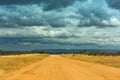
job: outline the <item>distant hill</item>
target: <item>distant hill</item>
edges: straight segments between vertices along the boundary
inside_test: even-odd
[[[91,52],[98,51],[111,52],[116,52],[120,50],[111,50],[97,49],[35,49],[37,50],[33,50],[33,52],[39,52],[40,50],[44,50],[46,54],[47,53],[52,53],[56,54],[65,53],[77,53],[83,51]]]

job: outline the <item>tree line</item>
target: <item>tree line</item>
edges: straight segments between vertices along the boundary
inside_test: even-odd
[[[0,55],[17,55],[26,54],[30,54],[34,52],[30,51],[4,51],[0,50]]]
[[[96,50],[98,51],[92,51],[82,50],[77,52],[71,53],[64,53],[67,54],[80,54],[93,55],[97,56],[101,55],[106,56],[120,56],[120,51],[102,51]],[[4,51],[0,50],[0,54],[1,56],[4,55],[15,55],[28,54],[32,54],[36,53],[39,54],[43,54],[47,52],[45,50],[31,51]],[[46,53],[49,54],[54,54],[52,53]],[[65,54],[63,53],[62,53],[60,54]]]
[[[44,54],[45,52],[45,50],[32,51],[6,51],[0,50],[0,56],[5,55],[15,55],[28,54]]]
[[[120,51],[98,51],[100,50],[95,51],[91,51],[91,52],[86,50],[82,50],[82,51],[75,53],[78,54],[82,54],[91,55],[100,56],[98,55],[103,56],[101,55],[106,56],[120,56]]]

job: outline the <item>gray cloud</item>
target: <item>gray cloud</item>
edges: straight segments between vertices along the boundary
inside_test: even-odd
[[[35,5],[35,4],[43,7],[41,8],[45,11],[55,10],[63,8],[65,8],[72,5],[73,4],[75,4],[73,3],[77,1],[84,2],[88,0],[20,0],[22,1],[16,0],[0,0],[0,5],[6,6],[7,4],[7,6],[12,8],[15,9],[15,7],[11,7],[11,4],[12,5],[16,6],[14,5],[22,5],[20,6],[25,5]],[[10,6],[8,6],[9,4]]]
[[[72,0],[71,1],[65,0],[54,1],[50,0],[49,1],[45,0],[45,1],[40,0],[40,1],[38,0],[40,3],[33,4],[34,1],[27,2],[29,1],[26,0],[22,2],[16,1],[11,2],[10,1],[11,5],[8,5],[6,4],[10,4],[9,3],[3,1],[6,5],[1,6],[0,7],[0,27],[20,27],[40,26],[44,26],[59,27],[64,27],[69,25],[74,26],[78,25],[78,27],[89,27],[93,26],[105,28],[103,27],[109,27],[120,26],[117,24],[113,24],[111,20],[112,17],[116,18],[116,21],[120,21],[120,17],[118,17],[120,13],[116,11],[115,12],[111,9],[108,6],[105,0],[97,1],[99,0],[87,0],[83,2],[83,0],[76,0],[78,1]],[[47,10],[47,11],[43,9],[43,8],[47,9],[45,8],[49,5],[54,7],[52,8]],[[17,4],[22,4],[20,3],[26,3],[23,5],[19,5]],[[39,4],[42,2],[44,2],[44,5]],[[59,8],[61,8],[61,10],[56,10]],[[70,5],[65,7],[66,4]],[[65,6],[63,7],[63,8],[59,6]],[[112,13],[108,12],[110,11],[114,13]],[[15,4],[17,5],[12,5]],[[99,1],[99,5],[98,3]],[[44,7],[45,5],[46,7]],[[49,6],[48,8],[50,8]],[[76,22],[74,21],[78,21]],[[95,4],[97,5],[94,5]],[[117,15],[114,15],[115,14]],[[78,22],[79,21],[79,24]]]
[[[62,27],[66,25],[62,19],[64,19],[64,17],[62,17],[62,15],[55,11],[51,11],[50,13],[48,12],[43,11],[41,6],[36,5],[20,6],[15,6],[11,5],[13,6],[8,7],[10,6],[6,6],[0,7],[1,11],[0,16],[0,27],[20,27],[24,26],[22,27],[31,26],[43,26],[48,25],[52,27]],[[14,7],[16,8],[13,8]]]
[[[8,43],[12,45],[12,44],[21,45],[39,45],[40,48],[41,43],[44,47],[44,44],[50,44],[49,47],[51,47],[51,44],[58,45],[69,45],[73,46],[90,45],[88,46],[97,45],[116,44],[120,44],[119,33],[120,33],[119,28],[120,30],[120,18],[119,5],[116,5],[120,2],[117,0],[21,0],[2,0],[0,3],[0,43],[3,44]]]
[[[80,5],[82,6],[79,8],[79,12],[77,12],[81,15],[80,20],[80,24],[79,22],[78,27],[87,27],[94,26],[102,28],[107,27],[115,27],[120,26],[120,25],[116,24],[113,24],[112,20],[110,19],[113,17],[115,17],[118,22],[120,22],[120,17],[117,17],[117,15],[120,15],[120,13],[116,11],[116,13],[118,13],[116,16],[114,10],[109,8],[106,1],[104,0],[94,0],[96,1],[92,0],[90,1],[91,0],[87,0],[89,1],[85,3]],[[108,12],[110,11],[114,13],[112,13]]]
[[[108,2],[109,6],[116,9],[120,9],[120,0],[105,0]]]
[[[74,3],[75,0],[19,0],[21,1],[17,0],[1,0],[0,3],[0,5],[23,5],[34,4],[38,4],[43,5],[43,10],[47,11],[50,10],[61,8],[67,7],[68,6]],[[80,0],[82,1],[84,0]]]

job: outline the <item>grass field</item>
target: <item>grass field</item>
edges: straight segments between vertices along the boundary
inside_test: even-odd
[[[6,56],[0,56],[0,77],[4,76],[5,74],[10,72],[13,71],[14,71],[21,68],[26,66],[27,65],[31,64],[35,62],[37,62],[48,56],[49,55],[35,54],[27,54],[25,55],[20,55]]]
[[[61,56],[68,58],[79,60],[84,61],[91,62],[98,63],[106,65],[115,67],[120,68],[120,56],[94,56],[90,55],[89,57],[89,55],[75,54],[64,54]]]

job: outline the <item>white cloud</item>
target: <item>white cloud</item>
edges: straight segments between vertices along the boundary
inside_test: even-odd
[[[41,37],[48,40],[53,41],[64,43],[80,44],[85,43],[89,43],[104,44],[120,44],[120,37],[119,39],[120,35],[117,33],[120,33],[119,28],[120,30],[120,27],[118,27],[108,30],[108,28],[104,29],[94,28],[96,27],[85,28],[87,27],[83,28],[77,28],[77,30],[71,27],[72,28],[67,28],[67,27],[63,29],[63,28],[58,29],[60,28],[44,27],[35,26],[31,27],[27,27],[20,29],[22,28],[11,29],[7,29],[7,28],[2,30],[1,28],[0,33],[0,37],[32,37],[30,38],[35,37],[39,37],[37,38]]]
[[[120,20],[119,20],[115,17],[111,17],[110,22],[111,20],[111,24],[120,26]]]

